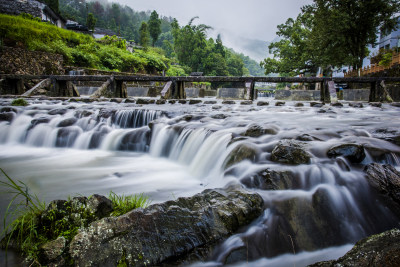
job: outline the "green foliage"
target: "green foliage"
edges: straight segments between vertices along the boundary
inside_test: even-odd
[[[97,20],[94,16],[93,13],[89,13],[87,17],[86,24],[89,30],[94,31],[94,30]]]
[[[169,69],[166,71],[166,75],[169,76],[186,76],[185,70],[180,66],[178,65],[171,65]]]
[[[140,45],[146,48],[148,46],[149,42],[149,35],[148,26],[146,22],[142,22],[139,32],[140,32],[140,42],[139,40]]]
[[[22,98],[17,98],[19,99],[14,99],[11,103],[12,106],[26,106],[30,104],[26,101],[26,100]]]
[[[389,53],[385,53],[382,57],[382,59],[379,63],[379,65],[387,67],[390,66],[391,62],[392,62],[392,58],[393,54],[391,52],[387,52]]]
[[[161,33],[161,21],[157,12],[154,10],[151,14],[148,23],[148,27],[149,33],[152,39],[152,46],[154,47]]]
[[[108,197],[112,202],[113,204],[113,209],[114,209],[111,215],[115,216],[119,216],[124,214],[134,209],[139,208],[145,208],[149,205],[151,201],[149,201],[148,197],[143,195],[144,194],[134,195],[127,195],[129,196],[122,195],[120,196],[111,191]]]

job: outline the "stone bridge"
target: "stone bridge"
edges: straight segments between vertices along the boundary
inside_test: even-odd
[[[385,101],[387,96],[386,83],[400,82],[400,77],[336,77],[332,78],[322,77],[241,77],[219,76],[183,76],[177,77],[155,76],[130,76],[82,75],[75,76],[63,75],[22,75],[0,74],[1,88],[2,95],[14,95],[29,96],[34,94],[35,90],[44,86],[50,87],[50,91],[49,95],[55,97],[67,97],[80,96],[72,82],[92,82],[94,81],[103,83],[92,96],[97,97],[104,96],[102,97],[127,98],[127,82],[163,82],[165,85],[161,93],[162,97],[168,99],[182,99],[186,98],[185,91],[185,82],[219,82],[240,83],[244,85],[249,100],[254,100],[257,96],[255,88],[255,83],[259,82],[280,83],[310,83],[319,84],[321,95],[321,101],[327,103],[331,102],[329,93],[334,91],[334,83],[358,83],[369,84],[371,89],[369,99],[370,102],[380,102]],[[37,85],[27,91],[24,90],[24,80],[36,80],[40,81]]]

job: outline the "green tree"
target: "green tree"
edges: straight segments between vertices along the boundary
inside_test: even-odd
[[[92,13],[89,13],[87,17],[87,21],[86,24],[89,30],[94,31],[94,30],[97,20]]]
[[[146,22],[142,22],[139,32],[140,36],[140,42],[139,42],[141,46],[146,47],[144,48],[148,47],[149,41],[149,35],[148,26]]]
[[[157,12],[155,11],[153,11],[150,16],[150,18],[148,22],[149,33],[152,39],[152,45],[154,48],[154,46],[158,39],[161,33],[161,21]]]
[[[360,68],[364,59],[368,54],[367,46],[376,44],[378,30],[387,31],[393,30],[396,26],[397,22],[395,16],[400,10],[400,0],[314,0],[314,4],[304,7],[313,13],[314,17],[311,38],[314,51],[321,60],[324,65],[330,64],[335,66],[344,65],[350,65],[354,68]]]

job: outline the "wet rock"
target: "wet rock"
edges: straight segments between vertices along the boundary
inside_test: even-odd
[[[159,105],[167,103],[166,102],[166,100],[164,99],[157,99],[156,104]]]
[[[295,104],[295,107],[304,107],[304,103],[299,102]]]
[[[0,108],[0,113],[6,113],[10,112],[17,113],[18,111],[16,108],[12,107],[6,107],[8,106]]]
[[[396,107],[400,107],[400,102],[393,102],[395,103],[391,103],[390,105]]]
[[[370,106],[376,107],[380,107],[378,108],[382,107],[382,103],[380,102],[370,102],[370,104],[369,102]]]
[[[47,116],[43,116],[32,120],[31,123],[31,124],[29,128],[30,129],[34,127],[39,124],[46,123],[48,123],[51,119],[51,118]]]
[[[284,106],[285,104],[285,102],[279,101],[275,103],[275,106]]]
[[[39,254],[41,255],[40,260],[43,264],[44,263],[54,262],[57,258],[61,256],[65,249],[67,242],[67,240],[62,236],[56,239],[46,243],[41,246]]]
[[[297,137],[296,136],[296,140],[301,141],[305,141],[305,142],[317,140],[321,140],[319,139],[314,137],[308,134],[303,134],[301,135]]]
[[[88,199],[87,204],[88,209],[98,218],[102,218],[110,215],[110,214],[113,210],[113,208],[112,201],[102,195],[94,194]]]
[[[350,102],[349,105],[350,107],[359,108],[363,108],[364,107],[363,103],[357,102]]]
[[[214,110],[218,110],[222,108],[223,107],[219,105],[216,105],[212,106],[213,111]]]
[[[0,114],[0,122],[3,121],[12,122],[12,121],[14,118],[16,114],[13,112],[3,112],[1,113]]]
[[[306,164],[310,163],[310,159],[313,158],[311,154],[305,150],[305,144],[301,142],[294,140],[290,140],[286,139],[278,142],[278,143],[273,150],[271,154],[271,160],[276,162],[295,165]]]
[[[102,118],[106,119],[114,116],[116,112],[116,110],[104,109],[100,109],[98,114],[98,118]]]
[[[168,103],[171,104],[175,104],[176,102],[176,100],[169,100]]]
[[[137,209],[119,217],[109,217],[93,223],[86,229],[82,229],[73,239],[69,247],[69,253],[76,266],[115,266],[119,262],[123,262],[130,266],[159,265],[168,260],[176,260],[184,256],[189,252],[198,247],[211,245],[237,230],[239,227],[247,224],[259,216],[262,212],[263,202],[262,198],[257,194],[247,192],[242,189],[233,187],[223,190],[208,190],[189,198],[181,198],[177,200],[153,205],[145,209]]]
[[[271,135],[276,135],[279,131],[279,129],[278,128],[274,126],[270,126],[266,128],[256,124],[253,124],[248,128],[244,134],[241,135],[251,137],[257,137],[268,134]]]
[[[48,112],[49,115],[64,115],[68,110],[69,109],[61,108],[55,108],[57,109],[53,109]]]
[[[268,106],[269,104],[269,102],[263,101],[258,101],[257,104],[257,106]]]
[[[341,266],[356,267],[360,266],[371,267],[379,266],[392,267],[396,267],[400,266],[400,229],[393,229],[382,233],[365,238],[356,243],[354,247],[342,257],[337,260],[328,261],[316,263],[309,266],[316,267],[332,267]]]
[[[71,126],[77,122],[77,119],[74,117],[70,118],[68,118],[61,121],[57,124],[57,127],[66,127]]]
[[[135,99],[130,99],[128,98],[124,100],[124,103],[135,103],[136,102]]]
[[[211,116],[211,118],[216,119],[224,119],[228,117],[228,115],[224,114],[220,113],[222,114],[216,114]]]
[[[298,188],[299,186],[296,181],[293,173],[289,171],[278,171],[269,169],[265,169],[241,179],[241,183],[245,185],[246,187],[251,188],[256,188],[264,190],[282,190]]]
[[[138,100],[137,98],[136,104],[139,104],[137,105],[142,104],[140,105],[154,104],[155,102],[155,100],[153,99],[145,99],[139,98]]]
[[[190,101],[189,99],[189,105],[193,105],[202,103],[202,100],[195,99],[191,99]]]
[[[310,107],[313,107],[320,108],[324,106],[324,103],[316,102],[310,102]]]
[[[204,104],[217,104],[217,101],[213,100],[208,100],[210,101],[204,101]]]
[[[187,102],[187,100],[181,99],[177,101],[179,102],[177,103],[182,104],[186,104]]]
[[[253,103],[253,101],[249,100],[245,100],[247,101],[241,101],[240,104],[243,105],[252,105]]]
[[[337,107],[343,107],[343,104],[339,102],[335,102],[330,104],[332,105],[330,106]]]
[[[327,110],[323,109],[321,109],[316,112],[320,113],[327,113]]]
[[[74,114],[76,118],[77,117],[80,118],[87,117],[91,116],[93,113],[92,111],[84,110],[79,110],[74,112],[76,113]]]
[[[253,145],[249,143],[242,143],[244,144],[240,144],[232,150],[232,151],[225,160],[224,167],[226,169],[233,165],[234,165],[244,160],[249,160],[253,162],[255,162],[258,154],[258,148]]]
[[[376,163],[373,163],[365,166],[364,171],[366,174],[366,178],[368,182],[371,186],[373,188],[382,195],[386,198],[387,202],[393,201],[399,205],[400,205],[400,172],[396,170],[397,169],[390,165],[384,165]]]
[[[366,155],[364,149],[365,148],[361,145],[353,144],[344,144],[336,146],[335,146],[329,149],[327,153],[328,157],[333,158],[339,157],[340,156],[344,157],[353,163],[361,163],[364,159]]]
[[[232,100],[226,100],[222,101],[222,104],[228,105],[232,105],[236,104],[236,102]]]
[[[121,103],[122,101],[122,99],[111,98],[109,101],[110,102],[117,103]]]

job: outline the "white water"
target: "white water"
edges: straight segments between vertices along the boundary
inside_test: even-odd
[[[111,191],[121,194],[145,193],[155,203],[183,196],[191,196],[207,188],[222,187],[229,183],[241,183],[264,197],[266,212],[251,225],[218,246],[210,257],[210,265],[220,263],[236,249],[244,246],[244,240],[254,240],[246,243],[251,264],[255,266],[282,266],[282,262],[304,266],[304,258],[328,259],[335,250],[340,257],[349,247],[335,247],[327,250],[325,244],[311,252],[300,252],[308,249],[299,247],[295,256],[291,255],[292,247],[274,243],[276,228],[285,217],[280,212],[289,200],[311,206],[316,196],[322,196],[329,200],[327,209],[331,210],[339,218],[326,218],[334,224],[340,224],[340,228],[331,226],[339,240],[337,245],[352,243],[367,235],[393,226],[398,220],[370,194],[369,189],[362,172],[363,166],[371,162],[389,163],[399,167],[398,157],[400,148],[392,143],[372,137],[376,129],[398,129],[400,125],[399,109],[386,105],[382,108],[367,107],[362,109],[324,107],[325,113],[320,113],[318,108],[303,107],[297,108],[291,103],[284,107],[267,106],[215,105],[150,105],[141,108],[131,104],[100,103],[86,104],[34,100],[29,107],[19,109],[12,123],[5,121],[0,122],[0,165],[8,175],[25,183],[39,196],[48,202],[54,199],[64,199],[69,195],[107,194]],[[271,151],[280,139],[296,138],[304,134],[312,135],[315,140],[306,142],[309,150],[313,154],[312,163],[308,165],[290,166],[281,165],[270,161]],[[328,159],[325,152],[333,145],[352,142],[363,144],[368,155],[361,165],[353,165],[344,159]],[[257,187],[258,179],[255,174],[266,169],[288,171],[292,174],[292,186],[286,190],[270,191]],[[243,161],[226,170],[222,167],[230,152],[239,144],[249,144],[258,150],[256,162]],[[254,123],[279,130],[278,134],[240,140],[230,145],[232,139],[245,131],[247,127]],[[1,218],[9,199],[2,195],[0,199]],[[216,114],[225,114],[227,119],[212,119]],[[308,224],[306,217],[298,227],[302,227]],[[197,118],[188,119],[184,114],[190,114]],[[10,100],[1,100],[4,107]],[[154,120],[151,131],[147,125]],[[55,113],[54,109],[65,109]]]

